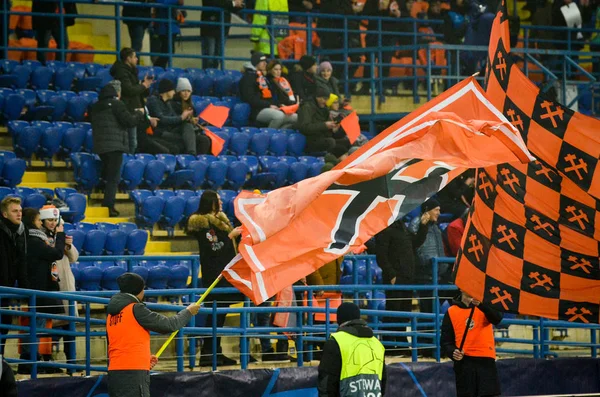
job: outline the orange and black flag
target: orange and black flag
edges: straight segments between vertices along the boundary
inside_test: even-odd
[[[600,155],[600,121],[575,112],[547,98],[524,74],[511,59],[506,10],[500,10],[494,22],[490,43],[487,79],[487,97],[520,132],[529,150],[537,160],[526,164],[504,164],[478,169],[476,194],[455,267],[456,283],[462,290],[502,311],[588,323],[599,323],[600,287],[600,199],[600,173],[597,169]]]

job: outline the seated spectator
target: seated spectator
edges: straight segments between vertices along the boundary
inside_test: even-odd
[[[317,73],[317,69],[316,58],[308,55],[303,55],[299,61],[298,65],[300,68],[295,71],[290,78],[293,90],[300,99],[300,101],[307,101],[311,98],[315,98],[317,84],[319,81],[323,83]]]
[[[209,154],[211,146],[211,140],[202,131],[198,126],[198,118],[193,107],[191,98],[192,94],[192,87],[190,81],[186,78],[179,78],[177,83],[176,90],[177,94],[171,102],[171,106],[176,114],[180,117],[186,110],[192,110],[192,114],[184,121],[191,125],[195,132],[196,146],[196,153],[189,153],[192,154]]]
[[[467,221],[468,215],[468,210],[465,210],[464,214],[460,217],[451,222],[447,227],[445,231],[447,238],[447,246],[448,256],[455,257],[457,256],[458,251],[461,247],[461,243]]]
[[[274,101],[281,106],[288,106],[295,105],[297,101],[291,86],[287,79],[282,76],[282,66],[280,60],[272,60],[267,67],[268,77],[270,85],[273,89],[272,92]]]
[[[188,118],[193,117],[194,108],[189,108],[178,115],[174,110],[171,103],[175,95],[175,85],[168,79],[163,79],[159,82],[158,91],[158,96],[153,96],[148,99],[147,105],[150,115],[159,119],[157,126],[154,130],[154,134],[163,141],[168,141],[172,146],[172,154],[197,154],[197,145],[196,132],[192,124],[188,122]]]
[[[102,161],[102,177],[106,182],[102,205],[109,208],[109,217],[117,217],[120,213],[114,208],[117,188],[120,181],[123,153],[127,153],[129,149],[129,137],[128,130],[139,124],[145,118],[144,109],[140,109],[132,114],[128,110],[125,104],[120,101],[120,84],[117,84],[119,91],[115,88],[115,84],[107,84],[100,93],[98,102],[91,108],[91,120],[94,152],[98,154]]]
[[[246,63],[244,66],[245,71],[239,85],[240,93],[242,101],[250,104],[251,110],[250,119],[260,124],[268,126],[270,128],[294,128],[297,120],[297,115],[286,115],[274,101],[273,92],[266,75],[267,58],[262,52],[256,52],[251,56],[251,61]]]
[[[330,91],[326,86],[318,85],[316,92],[316,97],[302,103],[298,113],[298,127],[301,133],[306,136],[306,153],[326,152],[338,159],[346,154],[351,145],[347,137],[334,138],[334,134],[339,131],[340,127],[339,123],[331,120],[327,102],[330,97]]]

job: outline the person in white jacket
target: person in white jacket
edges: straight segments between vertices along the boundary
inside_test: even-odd
[[[66,236],[65,241],[65,252],[62,258],[55,262],[58,269],[59,285],[60,291],[75,291],[76,289],[74,276],[70,265],[78,260],[79,254],[77,248],[72,244],[74,239],[70,236]],[[60,217],[60,211],[55,207],[51,205],[46,205],[40,211],[40,218],[42,222],[42,229],[48,237],[50,245],[54,245],[54,238],[58,224],[63,221]],[[64,350],[67,360],[69,360],[71,350],[74,346],[75,338],[70,336],[64,336]],[[69,316],[69,300],[63,300],[64,314]],[[60,323],[56,323],[53,328],[60,328],[68,330],[68,324]],[[75,315],[78,316],[77,302],[74,302],[75,311]]]

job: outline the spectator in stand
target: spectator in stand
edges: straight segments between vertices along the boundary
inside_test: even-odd
[[[120,99],[120,92],[116,89],[114,84],[108,84],[101,90],[98,102],[91,108],[91,118],[94,152],[98,154],[102,161],[102,177],[106,182],[102,205],[109,208],[109,217],[116,217],[120,214],[115,208],[115,198],[120,178],[123,153],[129,152],[129,130],[140,123],[144,117],[144,109],[142,108],[133,113],[129,112],[126,106]],[[151,122],[156,123],[156,119]]]
[[[158,53],[165,54],[158,57],[153,61],[153,65],[159,67],[168,68],[170,55],[175,53],[175,47],[176,38],[181,32],[180,25],[187,14],[187,11],[176,9],[175,5],[184,6],[184,0],[155,0],[155,3],[172,6],[168,8],[164,7],[155,7],[157,19],[169,20],[169,22],[161,22],[155,23],[155,33],[158,37],[160,43]],[[168,41],[171,41],[170,46]]]
[[[185,110],[180,114],[176,113],[171,104],[175,94],[175,90],[176,86],[168,79],[163,79],[159,82],[158,89],[159,95],[150,97],[147,102],[148,111],[150,115],[159,119],[157,126],[154,130],[154,134],[164,142],[169,142],[172,154],[183,154],[181,153],[196,155],[198,149],[196,132],[193,125],[188,120],[193,117],[194,111],[192,107]],[[202,151],[206,150],[206,143],[203,138],[200,147]],[[191,85],[182,84],[181,88],[191,89]]]
[[[305,101],[301,106],[298,113],[298,128],[302,134],[306,136],[306,153],[325,152],[335,159],[339,159],[347,153],[351,145],[347,137],[338,138],[334,138],[334,134],[339,130],[340,126],[338,122],[330,121],[330,112],[327,105],[331,93],[327,87],[319,85],[316,90],[316,98]],[[326,162],[331,159],[326,158]]]
[[[7,196],[0,202],[0,253],[0,286],[7,287],[14,287],[17,282],[19,288],[29,288],[29,282],[27,272],[27,263],[26,258],[27,244],[26,240],[27,238],[25,226],[22,222],[22,211],[20,198],[12,196]],[[5,325],[12,325],[12,316],[5,314],[0,314],[0,324]],[[0,307],[5,308],[9,307],[10,300],[6,298],[0,298]],[[5,339],[0,339],[0,355],[4,355]],[[8,334],[8,329],[0,329],[0,334],[4,335]]]
[[[142,82],[139,81],[137,68],[138,60],[137,54],[135,50],[131,48],[123,48],[120,52],[119,57],[120,59],[115,62],[111,68],[110,72],[113,78],[121,82],[121,99],[131,113],[137,109],[144,108],[145,100],[150,93],[149,89],[153,81],[153,77],[147,74]],[[137,126],[128,129],[129,147],[128,153],[133,154],[137,151]],[[143,128],[142,124],[139,128]]]
[[[273,98],[274,102],[280,106],[286,106],[295,105],[297,101],[291,86],[287,79],[282,76],[282,63],[278,60],[271,60],[267,66],[268,77],[270,85],[272,89]]]
[[[220,59],[214,59],[223,55],[221,50],[226,46],[221,37],[227,38],[230,30],[231,17],[231,13],[243,9],[244,5],[244,0],[203,0],[202,7],[211,7],[224,9],[222,12],[210,11],[202,11],[201,21],[215,23],[212,25],[201,25],[200,32],[202,47],[202,55],[216,58],[202,58],[202,69],[213,68],[219,68]],[[223,23],[221,23],[221,12],[223,15]],[[224,29],[224,35],[221,34],[221,29]]]
[[[424,242],[428,233],[429,213],[425,212],[421,216],[415,233],[411,233],[400,218],[375,236],[376,255],[377,263],[382,270],[383,284],[396,285],[409,285],[414,284],[414,280],[416,256],[416,251]],[[386,290],[386,311],[394,311],[412,312],[413,291]],[[383,339],[398,345],[386,346],[386,356],[401,355],[402,351],[407,349],[406,345],[402,346],[397,343],[409,343],[406,337],[389,336]],[[383,323],[397,323],[404,320],[397,317],[383,317]],[[406,328],[385,328],[389,331],[405,332]]]
[[[124,19],[124,23],[127,25],[131,43],[131,47],[138,55],[142,50],[144,36],[147,28],[151,22],[151,7],[125,5],[122,10],[122,15]],[[146,0],[131,0],[132,2],[141,3],[149,3],[152,1]],[[145,18],[145,20],[128,20],[124,18]]]
[[[273,92],[266,75],[267,58],[262,52],[254,52],[251,57],[251,61],[244,64],[244,73],[240,81],[239,86],[240,94],[242,101],[250,104],[251,110],[250,118],[259,124],[268,126],[270,128],[294,128],[297,120],[297,115],[286,115],[274,101]]]
[[[292,88],[299,98],[301,102],[309,100],[315,96],[317,84],[319,83],[326,85],[317,74],[317,69],[316,57],[305,55],[301,57],[298,63],[299,69],[296,69],[290,78]]]
[[[278,57],[278,43],[289,35],[288,0],[257,0],[255,6],[255,11],[267,11],[275,14],[264,15],[259,13],[253,14],[250,40],[254,43],[254,51],[269,55],[271,55],[271,46],[273,49],[273,57]]]
[[[190,81],[186,78],[179,78],[177,83],[176,90],[177,95],[174,98],[170,103],[172,108],[176,115],[180,116],[185,112],[192,109],[192,113],[185,121],[185,123],[189,124],[193,130],[195,135],[195,152],[189,153],[194,155],[201,154],[206,154],[210,153],[211,141],[202,131],[198,126],[198,118],[196,114],[191,100],[192,92],[192,87]],[[187,139],[188,134],[191,135],[188,131],[190,127],[184,124],[183,128],[186,130],[183,133],[184,139]]]
[[[447,237],[448,246],[447,247],[448,252],[450,257],[456,257],[459,249],[460,249],[462,239],[465,229],[469,212],[465,210],[464,214],[450,223],[445,230]]]
[[[69,292],[76,291],[75,279],[71,268],[71,264],[77,262],[79,255],[78,250],[73,244],[73,237],[69,236],[65,236],[65,245],[63,257],[55,262],[58,272],[58,282],[60,291]],[[60,217],[60,211],[54,205],[45,205],[40,211],[40,218],[42,222],[41,230],[45,233],[48,239],[48,244],[52,247],[56,247],[57,233],[58,226],[62,226],[64,223]],[[71,352],[74,350],[75,337],[64,335],[64,352],[68,360]],[[69,300],[62,300],[63,310],[61,314],[70,315],[69,308]],[[59,328],[68,331],[70,326],[67,324],[53,328]],[[74,307],[75,315],[78,316],[77,304],[74,302]],[[60,341],[60,335],[55,341]],[[74,371],[69,369],[68,372],[71,373]]]
[[[27,271],[30,283],[30,288],[42,291],[59,291],[59,272],[56,262],[63,257],[65,248],[65,237],[63,225],[57,225],[54,246],[51,246],[48,238],[42,230],[42,223],[39,210],[26,207],[23,211],[23,223],[28,230],[27,235]],[[58,314],[63,314],[62,300],[54,298],[37,297],[36,308],[37,313]],[[29,335],[21,345],[21,359],[29,361],[31,344],[38,343],[36,335]],[[38,350],[39,354],[38,361],[41,357],[45,361],[51,361],[51,338],[42,338],[48,341],[40,343]],[[38,330],[52,327],[52,321],[41,317],[36,317],[36,326]],[[31,364],[19,364],[18,373],[28,375],[31,371]],[[45,368],[43,373],[62,373],[59,368]]]
[[[63,25],[64,29],[61,30],[60,15],[64,12],[59,9],[59,2],[53,1],[32,1],[31,13],[37,13],[56,14],[56,16],[52,16],[32,15],[32,27],[35,32],[37,43],[37,60],[43,64],[45,64],[47,57],[47,51],[42,51],[49,47],[51,36],[55,41],[58,49],[69,49],[69,43],[67,31],[67,26],[74,26],[74,17],[64,17]],[[73,15],[77,13],[76,3],[70,2],[65,2],[63,6],[65,14]],[[66,53],[57,53],[57,60],[66,61]]]

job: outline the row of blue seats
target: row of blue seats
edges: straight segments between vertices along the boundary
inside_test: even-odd
[[[98,93],[94,91],[80,91],[78,94],[72,91],[63,91],[20,89],[0,88],[0,109],[5,120],[9,121],[14,120],[42,120],[61,121],[65,119],[72,121],[83,121],[90,108],[98,99]]]
[[[23,159],[16,158],[16,154],[14,152],[6,151],[0,151],[0,186],[5,186],[12,188],[21,183],[27,164]]]
[[[77,248],[81,255],[88,256],[115,255],[143,255],[148,239],[148,233],[146,230],[136,229],[127,234],[124,230],[116,229],[108,231],[97,229],[93,229],[86,232],[81,229],[74,228],[64,232],[68,235],[73,237],[73,245]]]

